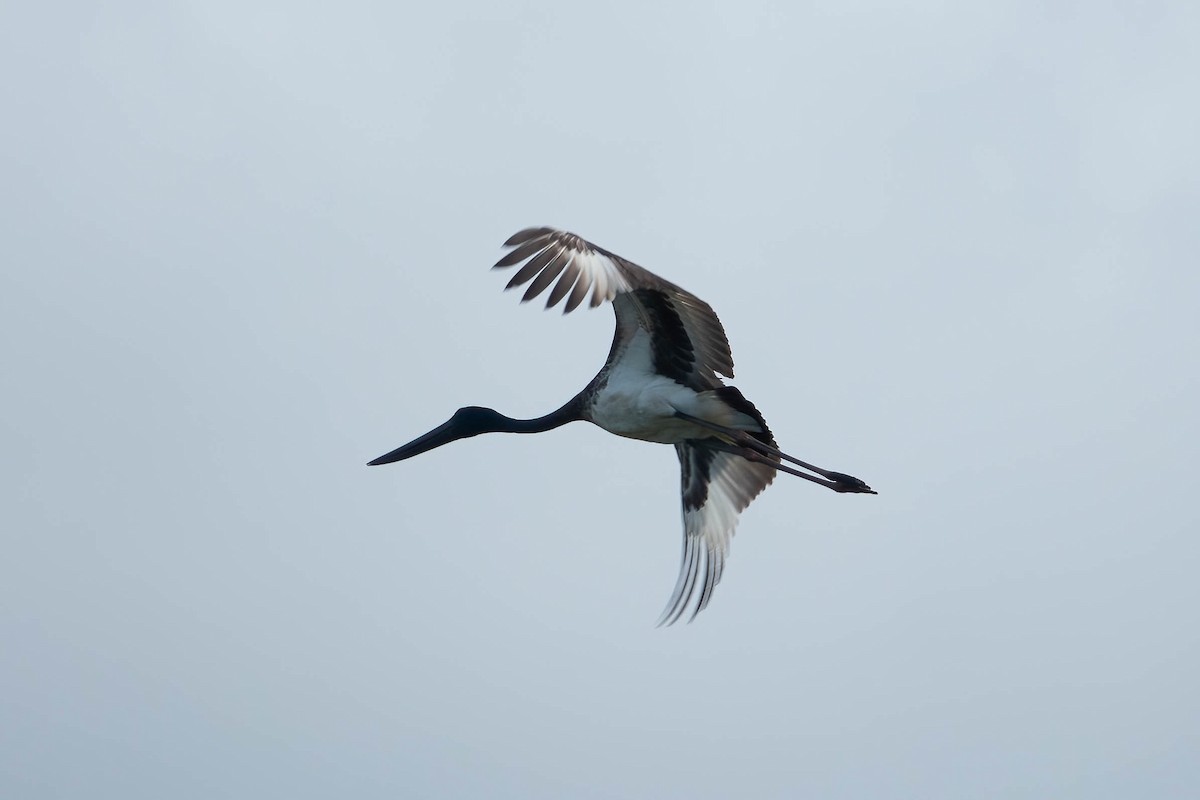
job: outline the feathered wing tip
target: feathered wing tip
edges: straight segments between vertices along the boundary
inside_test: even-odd
[[[706,608],[723,573],[725,560],[725,549],[718,547],[710,547],[702,536],[685,536],[684,540],[681,569],[673,592],[656,624],[659,627],[672,625],[681,619],[690,606],[692,609],[687,621],[691,622],[699,612]]]
[[[631,284],[618,262],[619,258],[573,234],[551,228],[543,227],[522,230],[508,239],[503,246],[515,248],[496,263],[492,269],[507,269],[527,261],[512,277],[505,288],[510,289],[529,283],[521,302],[532,300],[553,285],[545,307],[552,308],[565,298],[564,313],[568,313],[581,305],[590,291],[592,295],[589,304],[593,308],[612,299],[619,292],[628,290]]]

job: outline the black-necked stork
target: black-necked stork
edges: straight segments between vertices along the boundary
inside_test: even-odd
[[[673,624],[692,606],[691,618],[706,607],[721,576],[738,515],[773,479],[776,471],[784,471],[842,493],[876,493],[860,479],[812,466],[780,451],[761,413],[735,387],[724,385],[718,375],[733,378],[733,361],[724,329],[710,306],[692,294],[633,263],[568,232],[544,227],[522,230],[504,243],[512,249],[493,268],[510,268],[524,262],[505,289],[529,284],[521,302],[533,299],[551,286],[547,309],[566,299],[564,314],[578,308],[591,292],[590,307],[612,301],[617,328],[607,361],[594,379],[564,406],[544,416],[528,420],[513,419],[487,407],[462,407],[444,425],[368,463],[376,466],[406,459],[456,440],[491,432],[538,433],[576,421],[587,421],[620,436],[674,445],[681,464],[684,541],[680,575],[658,624]],[[782,460],[803,468],[806,473],[785,465]]]

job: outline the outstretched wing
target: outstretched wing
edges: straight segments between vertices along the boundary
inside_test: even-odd
[[[507,240],[504,246],[515,248],[497,262],[494,268],[509,268],[525,262],[506,285],[508,289],[529,283],[521,302],[532,300],[552,285],[546,307],[550,309],[565,298],[564,314],[578,308],[591,292],[590,308],[612,300],[617,319],[617,341],[637,326],[655,334],[682,328],[664,339],[671,344],[672,369],[685,383],[704,389],[721,385],[718,376],[733,377],[733,362],[726,334],[712,307],[694,295],[639,266],[576,235],[548,227],[524,229]]]
[[[659,620],[658,625],[672,625],[692,606],[689,621],[708,605],[715,587],[719,583],[740,512],[773,481],[775,470],[767,465],[746,460],[740,456],[713,449],[705,445],[705,440],[692,440],[675,446],[681,465],[684,540],[680,574],[671,596]]]
[[[682,505],[684,535],[682,561],[678,580],[658,623],[669,625],[677,621],[690,605],[693,609],[689,621],[707,606],[715,587],[720,581],[740,512],[773,481],[776,471],[771,465],[747,460],[715,439],[694,439],[675,445],[681,463]],[[777,446],[774,438],[759,410],[734,387],[723,387],[715,391],[722,401],[755,421],[760,430],[749,432],[758,440],[772,447]]]

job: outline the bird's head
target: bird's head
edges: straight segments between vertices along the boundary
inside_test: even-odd
[[[469,406],[458,409],[444,426],[452,426],[457,433],[456,438],[466,438],[489,432],[493,432],[501,429],[508,418],[491,408],[475,406]]]
[[[461,408],[446,422],[420,437],[370,462],[369,465],[380,465],[407,459],[459,439],[472,437],[483,433],[499,431],[508,429],[506,423],[512,423],[510,419],[490,408],[470,406]]]

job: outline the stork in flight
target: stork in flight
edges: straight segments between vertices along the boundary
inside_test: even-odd
[[[617,327],[607,361],[594,379],[562,407],[537,419],[513,419],[487,407],[462,407],[445,424],[368,463],[376,466],[407,459],[456,440],[492,432],[539,433],[576,421],[587,421],[619,436],[674,445],[681,464],[684,540],[680,575],[658,624],[673,624],[691,607],[691,619],[707,606],[721,577],[739,513],[782,471],[842,493],[876,493],[859,478],[815,467],[780,451],[761,413],[735,387],[724,385],[718,375],[733,378],[733,361],[724,329],[710,306],[692,294],[633,263],[568,232],[543,227],[521,230],[504,243],[512,249],[493,268],[504,269],[524,263],[507,284],[506,290],[529,283],[521,302],[532,300],[552,285],[546,308],[565,300],[564,314],[578,308],[591,292],[590,307],[612,301]]]

